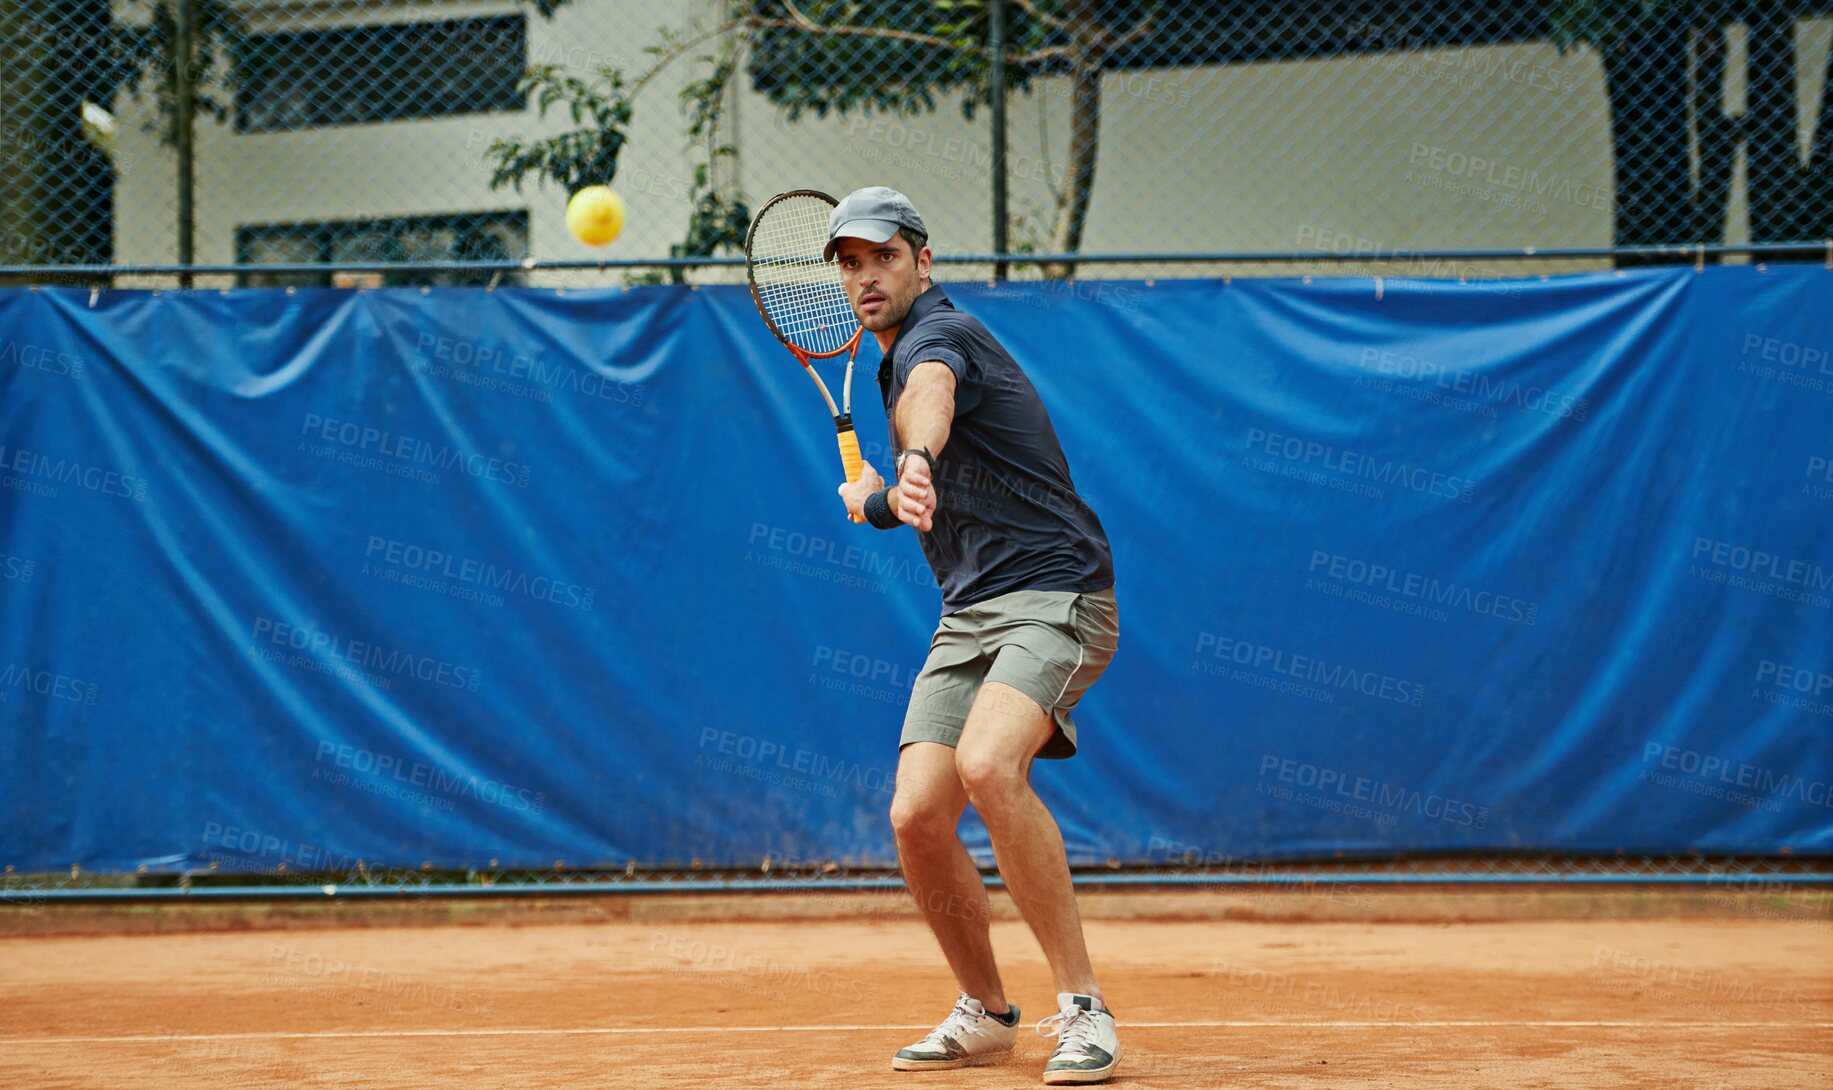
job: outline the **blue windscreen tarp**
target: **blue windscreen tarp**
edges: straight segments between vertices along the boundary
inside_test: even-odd
[[[881,534],[843,519],[832,433],[813,385],[760,324],[743,287],[588,291],[434,289],[166,292],[7,289],[0,297],[0,859],[15,868],[341,870],[351,866],[522,867],[893,859],[888,817],[901,713],[939,611],[939,592],[909,530]],[[1824,853],[1833,844],[1833,274],[1808,266],[1653,270],[1475,284],[1386,280],[1093,282],[946,287],[1009,346],[1046,398],[1078,483],[1114,542],[1122,631],[1118,658],[1080,707],[1081,755],[1034,770],[1077,863],[1461,851]],[[867,344],[856,406],[868,458],[886,469],[885,432]]]

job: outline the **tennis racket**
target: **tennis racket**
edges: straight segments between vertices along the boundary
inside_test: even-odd
[[[851,388],[855,361],[863,330],[850,304],[838,265],[823,260],[830,214],[838,202],[827,194],[811,190],[798,190],[776,195],[761,208],[750,226],[745,243],[747,275],[756,305],[770,331],[795,355],[820,391],[834,420],[842,464],[849,484],[858,479],[863,468],[860,447],[851,419]],[[848,355],[842,400],[838,406],[812,361],[830,359],[843,353]]]

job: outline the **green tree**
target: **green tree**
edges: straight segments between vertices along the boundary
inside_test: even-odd
[[[601,69],[607,90],[571,88],[590,97],[588,113],[614,101],[627,107],[641,86],[696,43],[718,39],[719,49],[699,57],[710,75],[691,84],[681,96],[690,118],[688,132],[703,159],[694,167],[694,206],[686,239],[674,251],[693,255],[742,244],[745,223],[744,200],[719,182],[720,163],[738,151],[719,140],[719,121],[731,82],[741,70],[749,72],[754,87],[791,118],[870,112],[912,116],[935,110],[941,95],[959,93],[964,114],[970,118],[991,100],[993,61],[988,42],[989,8],[985,0],[909,0],[872,4],[841,0],[743,0],[740,14],[713,27],[666,32],[655,66],[620,97],[621,78]],[[1069,80],[1070,120],[1064,185],[1054,192],[1047,246],[1071,254],[1080,248],[1092,196],[1099,150],[1102,75],[1117,52],[1144,40],[1155,31],[1157,4],[1145,3],[1119,27],[1102,18],[1098,0],[1012,0],[1004,69],[1007,86],[1022,93],[1042,74],[1061,74]],[[531,173],[567,186],[577,179],[584,151],[603,141],[589,121],[569,133],[535,142],[503,141],[492,149],[500,166],[493,184],[518,183]],[[545,92],[559,87],[554,72],[531,70],[528,88]],[[1074,263],[1045,265],[1047,276],[1069,276]]]
[[[868,110],[911,115],[933,110],[939,92],[959,92],[966,117],[990,102],[994,59],[989,48],[989,5],[983,0],[950,0],[862,5],[846,0],[765,0],[753,18],[752,70],[757,88],[793,118],[808,110],[820,115]],[[1053,252],[1074,253],[1081,248],[1099,160],[1103,76],[1118,57],[1161,31],[1159,3],[1103,4],[1096,0],[1011,0],[1003,69],[1006,87],[1022,94],[1045,74],[1067,78],[1070,119],[1062,187],[1053,187],[1046,247]],[[1073,275],[1074,263],[1046,263],[1043,271],[1052,278]]]
[[[85,133],[84,107],[112,110],[118,94],[153,103],[146,124],[170,148],[178,143],[175,76],[178,65],[177,0],[0,0],[0,33],[8,63],[3,97],[8,154],[0,162],[0,226],[8,240],[8,261],[33,264],[112,263],[113,196],[117,170],[106,142]],[[237,13],[226,0],[188,0],[193,26],[192,50],[185,66],[195,88],[196,113],[222,121],[228,117],[229,103],[221,94],[235,86],[232,45],[241,33]]]
[[[1803,155],[1797,135],[1798,88],[1796,46],[1798,21],[1826,11],[1828,4],[1777,0],[1555,0],[1548,6],[1554,39],[1562,48],[1585,42],[1599,50],[1606,83],[1617,199],[1614,241],[1623,246],[1723,241],[1738,152],[1745,152],[1751,240],[1760,242],[1817,240],[1833,234],[1833,55],[1830,59],[1810,147]],[[1746,24],[1745,109],[1735,115],[1723,109],[1728,63],[1727,28],[1736,21]]]
[[[557,135],[526,142],[501,139],[493,141],[487,153],[495,162],[490,182],[492,190],[511,184],[519,194],[528,177],[554,182],[568,194],[590,184],[608,183],[616,174],[618,156],[624,146],[633,112],[632,98],[635,89],[627,89],[622,71],[607,65],[596,70],[597,80],[589,81],[568,74],[558,66],[544,65],[531,67],[520,82],[520,90],[536,95],[537,116],[544,118],[557,103],[564,103],[574,127]]]
[[[113,23],[105,70],[107,83],[140,102],[150,98],[154,106],[146,124],[160,134],[162,143],[169,147],[177,145],[177,116],[174,72],[177,61],[177,0],[126,0],[123,9],[133,20]],[[190,65],[196,114],[221,123],[227,122],[241,75],[237,48],[245,32],[238,14],[225,0],[188,0],[194,26]]]
[[[0,263],[12,265],[106,264],[112,257],[113,168],[104,150],[84,133],[84,104],[107,102],[106,74],[96,62],[110,50],[109,0],[0,0],[0,56],[6,58],[0,81]]]
[[[5,82],[3,123],[14,153],[0,157],[0,232],[7,236],[8,262],[111,261],[112,186],[114,169],[101,152],[84,145],[80,136],[83,103],[110,108],[119,93],[151,106],[144,125],[168,148],[179,145],[178,72],[179,66],[178,14],[181,3],[189,9],[192,41],[185,63],[195,116],[227,124],[236,94],[246,82],[252,56],[241,4],[231,0],[23,0],[0,0],[0,41],[12,65]],[[548,17],[568,0],[525,0],[538,16]],[[97,209],[96,194],[111,202]]]
[[[495,139],[486,153],[495,162],[489,186],[496,190],[508,184],[520,192],[525,181],[551,182],[569,194],[587,185],[613,183],[639,93],[670,64],[708,40],[722,40],[720,48],[695,58],[709,70],[683,87],[677,98],[688,119],[686,133],[695,161],[689,192],[691,211],[685,239],[671,247],[672,257],[703,256],[742,246],[750,218],[749,206],[728,179],[739,150],[724,139],[722,126],[740,43],[732,34],[739,24],[729,23],[707,30],[692,22],[685,29],[665,31],[662,43],[649,49],[656,62],[633,81],[615,66],[600,66],[590,82],[571,76],[557,66],[535,66],[522,78],[521,88],[536,95],[538,115],[544,118],[553,107],[564,104],[574,127],[553,136],[530,140]],[[682,283],[686,268],[674,267],[670,279]],[[549,0],[555,7],[567,0]]]

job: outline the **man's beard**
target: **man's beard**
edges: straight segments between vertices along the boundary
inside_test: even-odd
[[[868,319],[861,318],[862,325],[869,331],[876,333],[900,325],[906,319],[915,298],[896,298],[886,295],[886,304],[875,318]]]

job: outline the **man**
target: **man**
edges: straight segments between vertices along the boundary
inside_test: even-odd
[[[931,254],[923,221],[905,196],[885,187],[872,187],[850,193],[831,214],[826,258],[838,261],[853,309],[884,351],[879,377],[896,457],[897,484],[888,487],[871,466],[840,492],[849,510],[880,529],[913,526],[943,592],[943,616],[913,690],[904,726],[891,813],[903,873],[963,992],[949,1016],[923,1040],[897,1052],[892,1063],[897,1070],[952,1068],[1004,1060],[1015,1047],[1019,1012],[1005,995],[990,944],[988,894],[956,828],[969,801],[986,825],[1008,891],[1045,953],[1057,986],[1059,1013],[1038,1025],[1059,1037],[1043,1076],[1047,1084],[1100,1082],[1112,1075],[1120,1054],[1113,1018],[1090,966],[1059,828],[1027,780],[1033,758],[1068,758],[1077,748],[1071,710],[1113,657],[1118,633],[1110,548],[1098,518],[1079,497],[1045,408],[1023,371],[979,321],[959,312],[930,280]]]

